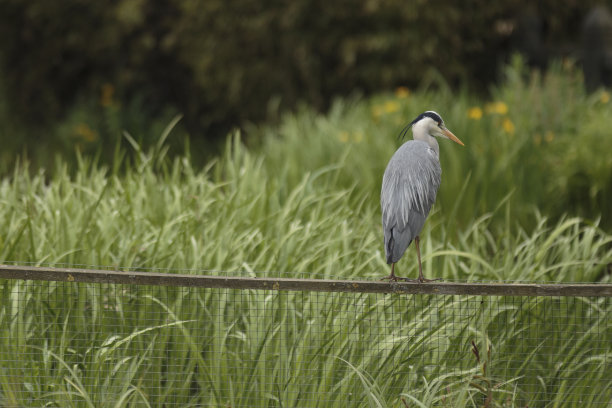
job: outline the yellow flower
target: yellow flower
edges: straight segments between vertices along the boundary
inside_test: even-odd
[[[399,99],[404,99],[410,96],[410,91],[407,87],[403,86],[399,86],[401,87],[396,88],[395,92],[395,96]]]
[[[482,117],[483,113],[481,108],[479,107],[473,107],[469,109],[467,114],[469,119],[480,120]]]
[[[608,92],[604,90],[604,91],[601,92],[600,97],[600,102],[604,104],[607,104],[610,100],[610,96],[609,92]]]
[[[100,102],[103,107],[107,107],[112,105],[114,101],[113,100],[115,89],[113,85],[108,83],[106,83],[102,85],[101,93]]]
[[[534,136],[534,143],[537,147],[538,146],[541,144],[542,138],[540,134],[538,133],[537,132]]]
[[[78,125],[74,128],[76,135],[87,142],[93,142],[97,140],[98,138],[98,134],[90,128],[87,124],[82,123]]]
[[[347,131],[343,131],[338,135],[338,139],[342,142],[344,143],[348,142],[349,138],[349,134]]]
[[[372,112],[372,116],[374,120],[374,121],[378,122],[382,113],[382,108],[379,106],[373,106],[371,110]]]
[[[494,102],[486,104],[485,107],[485,111],[489,114],[497,114],[504,115],[508,113],[508,107],[504,102],[498,101],[499,102]]]
[[[386,113],[390,113],[397,112],[399,109],[399,104],[395,101],[388,101],[384,103],[383,108]]]
[[[510,119],[506,117],[504,120],[503,119],[502,126],[505,132],[509,134],[514,134],[515,130],[515,127],[513,123]]]
[[[554,138],[554,133],[551,131],[547,131],[545,135],[544,140],[548,143],[552,142]]]

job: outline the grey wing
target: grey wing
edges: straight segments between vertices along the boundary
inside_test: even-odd
[[[426,143],[418,141],[409,141],[400,147],[392,157],[384,173],[381,194],[382,221],[384,233],[385,250],[387,263],[393,263],[398,261],[414,238],[420,233],[431,208],[435,201],[441,178],[441,170],[437,152],[429,147]]]

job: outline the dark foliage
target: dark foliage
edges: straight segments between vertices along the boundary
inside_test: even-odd
[[[7,96],[14,114],[30,126],[46,127],[59,121],[84,98],[98,98],[105,84],[111,84],[119,100],[126,102],[138,97],[152,118],[169,106],[185,114],[184,125],[195,135],[223,135],[230,127],[266,118],[270,100],[276,98],[282,108],[291,108],[299,101],[305,101],[323,110],[334,96],[362,92],[367,93],[402,85],[414,87],[427,78],[439,74],[452,85],[465,84],[483,89],[496,77],[497,69],[511,46],[538,57],[557,53],[559,43],[566,44],[579,39],[581,21],[591,1],[569,0],[560,8],[555,0],[540,1],[536,7],[526,0],[412,1],[393,0],[335,1],[320,0],[270,1],[234,0],[116,0],[108,2],[94,2],[82,0],[0,0],[0,58]],[[539,57],[533,64],[544,64]]]

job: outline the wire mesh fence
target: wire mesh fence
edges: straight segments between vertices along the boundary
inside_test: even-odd
[[[282,291],[285,281],[257,279],[238,288],[231,280],[181,280],[170,274],[152,274],[148,284],[118,277],[101,271],[87,276],[63,271],[44,281],[45,274],[16,276],[15,270],[0,273],[0,407],[56,406],[61,407],[339,407],[488,406],[523,407],[558,406],[612,406],[612,298],[610,285],[598,285],[587,295],[542,296],[406,293],[427,285],[346,282],[329,290],[305,285]],[[451,290],[441,283],[438,290]]]

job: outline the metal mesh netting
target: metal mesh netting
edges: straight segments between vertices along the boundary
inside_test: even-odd
[[[385,294],[222,289],[10,280],[0,280],[0,407],[56,406],[97,407],[347,407],[386,406],[391,407],[424,406],[599,406],[612,406],[612,299],[608,297],[532,297]]]

